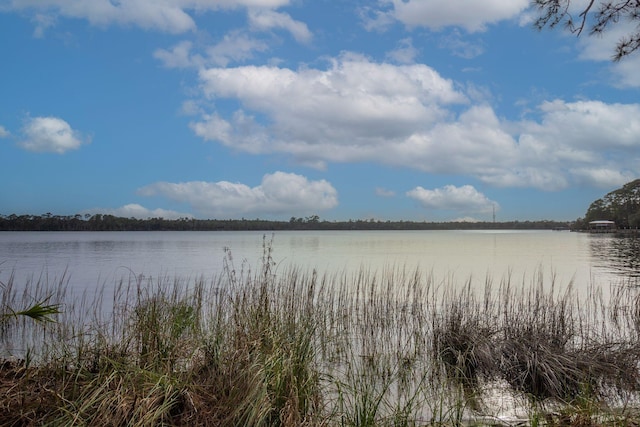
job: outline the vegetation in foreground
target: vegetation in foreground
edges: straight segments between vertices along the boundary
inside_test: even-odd
[[[67,296],[64,281],[51,285],[40,283],[29,284],[30,293],[18,295],[11,280],[2,287],[3,308],[35,305],[33,301],[44,300],[61,303],[62,314],[50,313],[55,322],[37,322],[16,312],[2,318],[1,336],[5,357],[0,365],[0,425],[185,426],[376,426],[513,425],[636,426],[640,420],[637,409],[640,380],[640,292],[628,284],[613,288],[609,299],[597,288],[581,296],[569,286],[562,290],[542,273],[521,284],[506,276],[496,286],[490,277],[478,285],[470,279],[463,285],[399,267],[332,276],[294,270],[277,272],[267,243],[262,268],[252,273],[245,265],[236,271],[229,251],[226,272],[213,282],[139,278],[117,286],[112,300],[102,296]]]

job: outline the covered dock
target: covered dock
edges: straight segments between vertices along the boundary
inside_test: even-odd
[[[616,223],[610,220],[597,220],[589,222],[589,231],[593,233],[612,233],[616,232],[617,228]]]

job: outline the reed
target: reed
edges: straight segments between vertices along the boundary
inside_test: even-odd
[[[439,278],[399,265],[348,273],[323,274],[294,268],[280,271],[273,260],[271,243],[265,239],[263,264],[255,271],[245,264],[236,267],[231,250],[227,251],[224,271],[215,280],[131,276],[131,280],[117,283],[113,295],[67,295],[65,281],[34,283],[29,292],[20,294],[12,282],[2,287],[2,313],[19,313],[14,307],[29,307],[42,300],[61,312],[46,314],[53,322],[35,322],[29,317],[12,315],[2,326],[3,361],[0,365],[0,425],[191,426],[363,426],[504,425],[521,421],[531,425],[636,425],[640,419],[636,410],[640,383],[640,292],[628,284],[613,285],[608,299],[594,286],[587,295],[578,295],[571,283],[564,286],[540,272],[518,283],[508,276],[496,283],[490,276],[478,283],[470,277],[461,284],[452,277]],[[505,418],[505,412],[520,418]]]

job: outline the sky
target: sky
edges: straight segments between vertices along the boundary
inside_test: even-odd
[[[612,63],[613,48],[628,23],[621,22],[600,37],[576,36],[561,29],[537,31],[532,25],[537,13],[527,0],[0,0],[0,214],[111,215],[142,218],[281,219],[317,215],[324,220],[490,221],[573,220],[583,216],[592,201],[640,176],[640,53]]]

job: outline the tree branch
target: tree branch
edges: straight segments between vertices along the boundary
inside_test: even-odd
[[[582,21],[577,31],[577,35],[579,36],[584,28],[585,24],[586,24],[587,16],[589,12],[593,6],[595,2],[595,0],[591,0],[587,7],[580,13],[579,17],[581,17]]]

